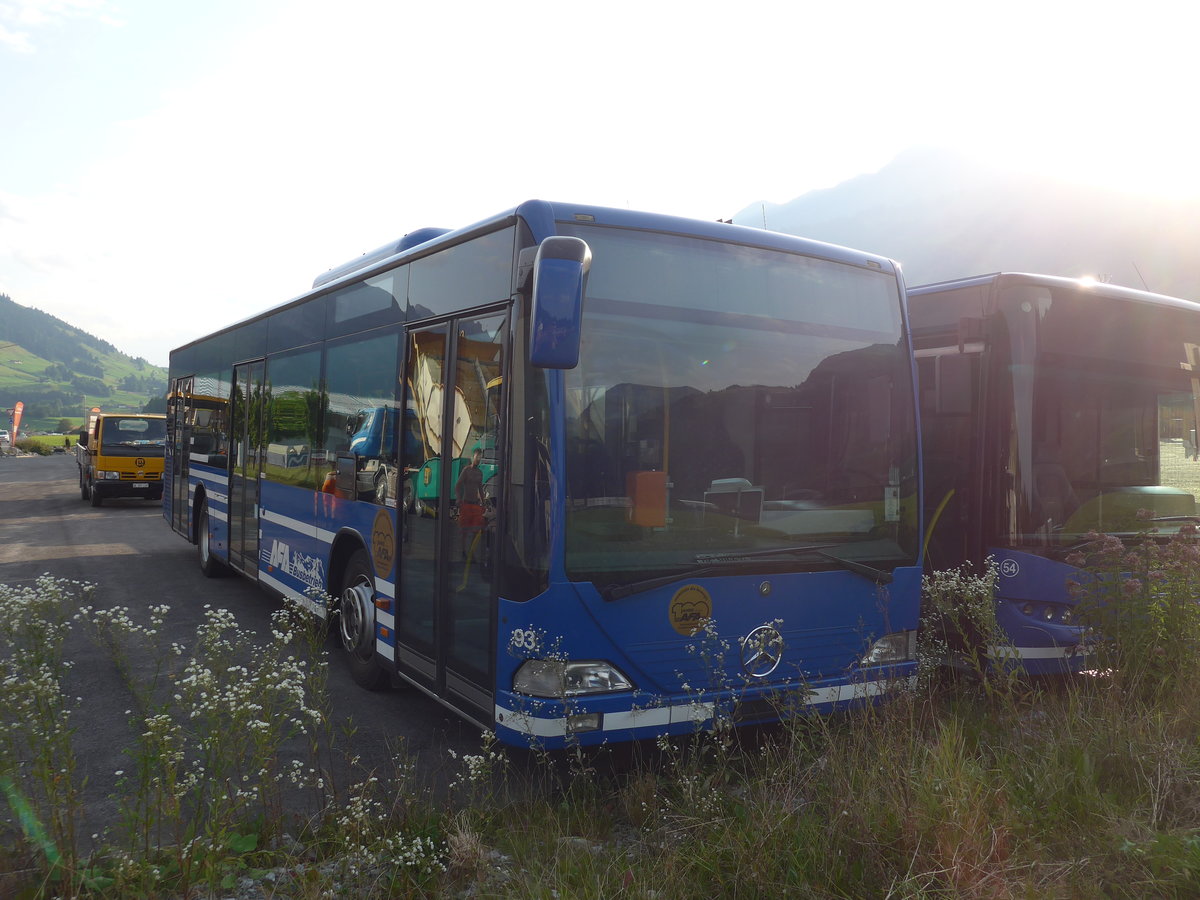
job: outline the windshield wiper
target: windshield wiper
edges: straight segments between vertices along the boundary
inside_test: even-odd
[[[695,557],[696,562],[709,562],[724,561],[728,562],[773,556],[796,555],[815,555],[836,563],[847,570],[864,576],[880,584],[890,584],[894,577],[889,573],[865,564],[824,552],[829,547],[840,546],[836,544],[818,544],[813,545],[752,551],[708,554],[700,554]]]
[[[765,549],[759,550],[733,551],[697,554],[693,559],[699,563],[718,561],[733,561],[781,555],[790,555],[799,553],[818,552],[840,545],[835,543],[825,543],[790,547]]]
[[[1091,546],[1100,542],[1100,538],[1094,539],[1085,539],[1077,541],[1065,546],[1057,547],[1051,547],[1048,555],[1054,559],[1064,559],[1068,556],[1078,551],[1082,551]]]
[[[600,592],[606,601],[613,601],[643,591],[666,585],[687,578],[694,578],[707,576],[723,571],[727,571],[736,560],[722,561],[669,575],[661,576],[620,585],[609,585]]]
[[[694,569],[620,585],[610,585],[601,591],[603,598],[608,602],[688,578],[695,578],[727,572],[738,564],[755,560],[766,560],[777,562],[771,557],[785,557],[791,555],[816,555],[833,562],[845,569],[864,576],[879,584],[890,584],[894,579],[890,573],[856,561],[843,558],[824,552],[828,548],[841,545],[834,543],[793,547],[716,553],[697,554],[693,560],[701,565]]]

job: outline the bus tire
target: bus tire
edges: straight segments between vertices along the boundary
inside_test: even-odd
[[[338,636],[348,658],[352,679],[365,690],[379,690],[390,682],[389,673],[384,669],[375,653],[374,587],[369,555],[360,547],[351,556],[346,565],[339,594],[338,623]]]
[[[210,541],[209,518],[206,502],[202,502],[197,518],[197,527],[196,542],[200,571],[208,578],[222,577],[227,571],[225,565],[213,555]]]

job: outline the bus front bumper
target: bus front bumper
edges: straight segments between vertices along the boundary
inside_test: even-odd
[[[633,692],[575,697],[567,700],[531,697],[504,691],[498,697],[494,712],[496,736],[506,744],[552,749],[689,734],[731,726],[778,721],[796,715],[815,713],[878,702],[892,693],[913,688],[916,680],[916,662],[880,667],[880,672],[858,672],[852,680],[842,677],[807,683],[775,684],[765,689],[710,692],[651,698]]]

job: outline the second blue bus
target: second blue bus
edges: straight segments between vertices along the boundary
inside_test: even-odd
[[[929,527],[928,562],[931,569],[953,569],[964,563],[978,571],[990,556],[999,568],[994,608],[1003,643],[981,648],[990,659],[1032,674],[1062,674],[1090,667],[1088,637],[1078,618],[1071,586],[1082,574],[1066,560],[1090,545],[1089,533],[1113,535],[1126,541],[1142,539],[1149,527],[1162,539],[1198,522],[1196,500],[1200,493],[1197,424],[1200,419],[1200,304],[1094,281],[1033,274],[998,273],[909,289],[920,384]]]

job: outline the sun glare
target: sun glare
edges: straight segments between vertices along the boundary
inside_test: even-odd
[[[1200,170],[1195,166],[1191,142],[1170,139],[1152,140],[1141,134],[1083,129],[1034,129],[1035,134],[1020,132],[1006,136],[997,135],[988,141],[986,150],[974,152],[983,160],[1002,169],[1015,169],[1069,183],[1081,184],[1120,193],[1175,200],[1200,200]]]

